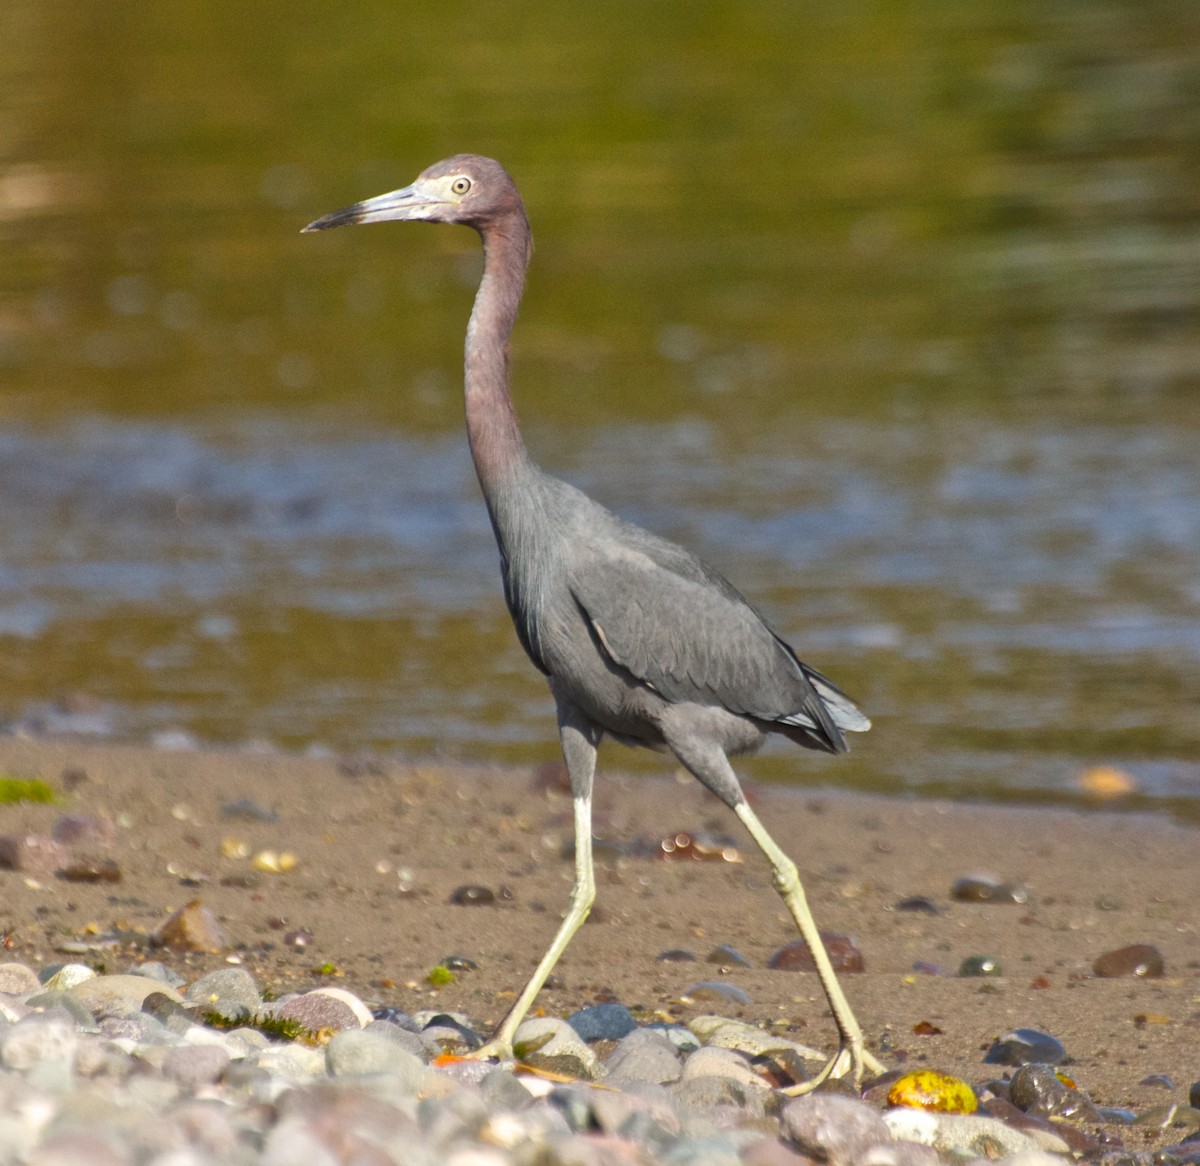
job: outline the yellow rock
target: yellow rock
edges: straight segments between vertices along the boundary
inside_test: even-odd
[[[914,1071],[899,1078],[892,1085],[887,1096],[888,1105],[949,1113],[969,1114],[977,1110],[977,1098],[969,1085],[961,1079],[929,1069]]]

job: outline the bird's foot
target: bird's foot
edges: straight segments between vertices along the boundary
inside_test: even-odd
[[[502,1063],[515,1061],[516,1057],[511,1041],[494,1038],[478,1048],[465,1054],[463,1059],[474,1060],[491,1060]]]
[[[812,1092],[828,1079],[848,1078],[857,1090],[861,1087],[864,1076],[883,1074],[887,1069],[862,1044],[861,1040],[854,1042],[844,1040],[835,1056],[831,1058],[815,1077],[786,1088],[781,1091],[788,1096],[801,1096]]]

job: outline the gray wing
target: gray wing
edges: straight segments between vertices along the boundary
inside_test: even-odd
[[[603,545],[577,562],[570,574],[570,588],[602,651],[616,664],[672,702],[689,701],[723,707],[731,712],[811,733],[823,747],[844,750],[840,729],[865,730],[870,723],[834,685],[798,660],[790,648],[726,580],[682,549],[649,537],[645,546]]]

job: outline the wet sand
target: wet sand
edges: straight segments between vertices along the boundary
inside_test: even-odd
[[[312,987],[330,974],[372,1004],[464,1012],[484,1026],[496,1022],[550,940],[572,881],[570,797],[527,770],[475,770],[430,763],[344,762],[214,751],[174,752],[80,741],[0,740],[0,775],[43,779],[62,795],[59,805],[0,805],[0,835],[47,834],[61,814],[107,815],[119,824],[110,855],[122,870],[122,882],[89,884],[0,870],[0,931],[7,933],[5,958],[38,967],[74,959],[116,971],[147,958],[160,958],[189,979],[237,959],[274,994]],[[1196,832],[1154,818],[1117,813],[995,808],[760,787],[753,793],[760,816],[796,860],[821,929],[855,936],[867,968],[843,981],[870,1044],[888,1067],[933,1066],[979,1084],[1005,1071],[982,1060],[993,1039],[1016,1027],[1039,1028],[1063,1040],[1071,1059],[1068,1072],[1098,1105],[1136,1108],[1187,1101],[1188,1087],[1200,1077],[1200,849]],[[761,859],[731,814],[690,780],[622,777],[612,755],[596,789],[599,903],[538,1002],[546,1014],[563,1015],[602,999],[681,1020],[708,1011],[779,1026],[801,1042],[833,1050],[833,1029],[815,975],[766,969],[768,955],[795,937]],[[148,948],[147,938],[171,910],[196,897],[214,910],[232,937],[232,950],[207,955]],[[1154,944],[1165,956],[1165,977],[1098,979],[1090,971],[1099,954],[1132,943]],[[743,861],[659,860],[639,853],[678,832],[727,835]],[[948,894],[955,878],[984,871],[1029,888],[1025,904],[954,903]],[[689,986],[714,978],[740,987],[752,1002],[685,1000]],[[425,978],[448,955],[470,959],[478,968],[435,990]],[[244,851],[292,852],[298,864],[284,875],[255,871]],[[1000,978],[959,978],[959,964],[972,954],[995,957],[1006,973]],[[452,906],[451,894],[466,883],[486,886],[497,895],[491,906]],[[703,961],[720,943],[734,946],[754,966],[726,969]],[[278,816],[273,822],[223,812],[243,799]],[[931,899],[939,913],[897,911],[897,902],[913,895]],[[655,958],[668,949],[692,950],[699,963],[664,963]],[[283,941],[294,928],[311,932],[312,944],[297,951]],[[940,966],[947,975],[915,974],[917,962]],[[1165,1073],[1176,1088],[1141,1082]]]

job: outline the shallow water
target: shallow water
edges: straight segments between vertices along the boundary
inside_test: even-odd
[[[1153,804],[1193,805],[1200,788],[1200,174],[1200,37],[1194,5],[933,5],[801,14],[789,2],[710,6],[600,4],[581,17],[548,5],[514,5],[482,35],[471,4],[428,11],[165,5],[128,23],[62,3],[14,2],[2,17],[13,49],[0,68],[0,646],[0,714],[13,724],[150,736],[181,730],[202,739],[538,761],[556,753],[550,701],[517,647],[499,598],[495,553],[462,438],[458,383],[462,329],[480,262],[470,232],[392,227],[300,237],[297,228],[332,207],[403,184],[435,157],[470,147],[501,156],[522,183],[539,242],[514,351],[519,408],[537,457],[620,512],[700,550],[772,613],[803,654],[863,701],[877,728],[837,762],[779,749],[744,764],[755,777],[1020,798],[1068,798],[1088,765],[1125,767]]]

